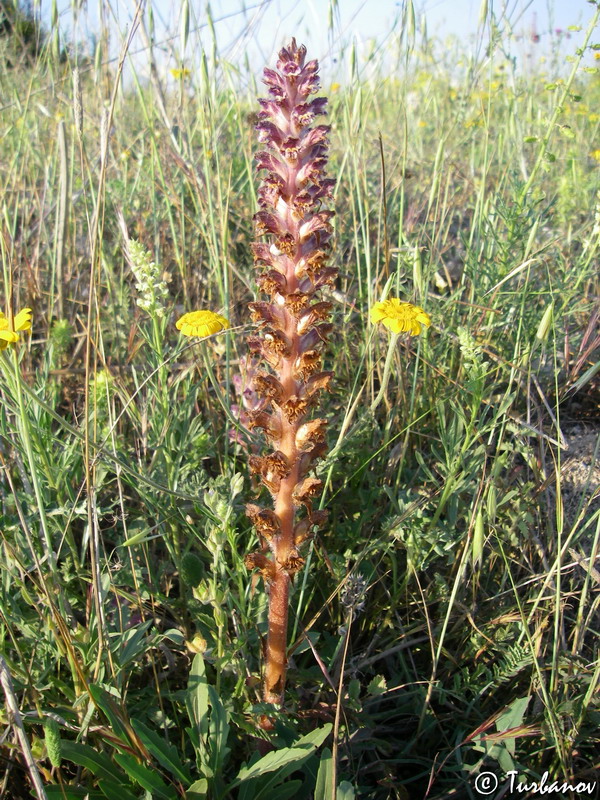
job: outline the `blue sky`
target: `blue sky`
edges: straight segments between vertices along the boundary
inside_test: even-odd
[[[354,41],[360,54],[367,52],[372,39],[385,41],[402,9],[402,3],[394,0],[318,0],[218,0],[212,0],[211,7],[218,49],[226,59],[242,66],[246,57],[257,73],[263,64],[272,61],[274,53],[292,34],[306,44],[311,54],[319,58],[325,70],[343,72],[344,65],[334,63],[343,47]],[[515,44],[516,55],[534,57],[551,46],[551,31],[575,25],[587,26],[594,8],[585,0],[507,0],[503,3],[487,0],[489,6],[499,17],[502,6],[511,21],[514,33],[521,36],[521,45]],[[414,0],[417,20],[425,19],[428,35],[443,40],[452,34],[468,45],[476,40],[481,0]],[[152,0],[157,41],[164,42],[157,55],[164,68],[175,67],[181,56],[179,32],[181,3]],[[99,8],[103,1],[114,26],[122,32],[131,19],[135,5],[133,0],[88,0],[79,16],[77,28],[84,39],[98,30]],[[198,27],[199,33],[191,33],[185,56],[185,62],[196,68],[200,49],[211,51],[211,35],[206,22],[206,0],[189,0],[191,29]],[[73,29],[72,6],[83,0],[58,0],[61,27],[69,36]],[[573,52],[583,34],[571,32],[561,45],[565,56]],[[328,27],[327,14],[321,11],[331,4],[337,8],[333,32]],[[50,0],[41,0],[43,17],[49,19]],[[536,32],[541,40],[533,47],[530,36]],[[144,47],[139,39],[134,44],[134,49]],[[119,35],[113,37],[116,49]]]

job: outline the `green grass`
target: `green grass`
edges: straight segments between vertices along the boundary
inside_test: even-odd
[[[54,35],[36,58],[28,61],[14,36],[0,39],[0,250],[3,274],[2,310],[33,308],[33,332],[0,354],[1,573],[0,578],[0,648],[9,670],[33,760],[51,797],[264,797],[273,790],[287,797],[346,798],[477,797],[472,782],[478,771],[573,779],[592,780],[598,752],[598,545],[598,338],[600,214],[599,174],[600,80],[589,48],[563,64],[564,48],[526,71],[516,69],[505,19],[496,21],[489,50],[476,57],[399,26],[364,60],[342,45],[353,66],[343,85],[328,85],[332,147],[329,171],[336,179],[334,330],[326,360],[336,379],[319,412],[330,420],[330,452],[320,466],[330,522],[309,550],[307,571],[296,578],[291,610],[291,656],[286,709],[272,738],[275,751],[257,763],[261,646],[266,624],[266,597],[243,564],[256,543],[243,506],[256,498],[243,448],[232,440],[230,407],[251,327],[246,305],[256,294],[250,248],[256,199],[254,116],[262,89],[215,51],[170,91],[134,80],[123,89],[117,64],[91,58],[80,63],[83,122],[81,137],[73,118],[72,58],[60,58]],[[391,344],[387,332],[368,324],[368,308],[386,292],[424,306],[433,321],[425,335]],[[169,288],[164,317],[141,308],[118,220],[122,212],[130,236],[143,243]],[[14,718],[3,712],[2,789],[11,798],[29,797],[29,774]],[[184,310],[209,307],[228,316],[233,330],[195,346],[181,341],[173,323]],[[570,440],[581,429],[596,437],[578,493],[569,482]],[[591,4],[589,46],[598,14]]]

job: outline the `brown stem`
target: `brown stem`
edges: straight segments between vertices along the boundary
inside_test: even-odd
[[[289,592],[291,580],[288,572],[278,566],[273,580],[270,584],[267,649],[264,690],[264,698],[265,702],[281,705],[283,700],[287,666],[287,631]]]

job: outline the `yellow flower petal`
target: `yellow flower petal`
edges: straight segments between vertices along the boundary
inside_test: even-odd
[[[16,315],[14,319],[14,331],[27,331],[31,330],[31,322],[32,310],[29,308],[25,308]]]
[[[431,323],[429,315],[421,308],[410,303],[403,302],[397,298],[390,298],[384,301],[377,303],[370,309],[370,319],[372,323],[380,322],[395,334],[406,332],[412,335],[418,335],[421,331],[421,325],[428,327]]]
[[[204,338],[230,327],[228,320],[220,314],[206,310],[200,310],[198,311],[188,312],[178,319],[176,323],[176,328],[184,335]]]
[[[12,327],[9,320],[4,313],[0,311],[0,350],[4,350],[8,345],[18,342],[20,338],[17,331],[26,331],[31,330],[31,309],[27,308],[21,311],[14,317]]]

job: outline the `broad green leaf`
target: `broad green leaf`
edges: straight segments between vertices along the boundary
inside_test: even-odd
[[[273,773],[268,773],[258,781],[258,788],[254,789],[252,785],[255,781],[250,781],[250,793],[247,800],[271,800],[273,789],[277,786],[277,795],[289,785],[283,783],[297,768],[297,763],[292,762]],[[294,748],[307,750],[310,759],[315,751],[325,740],[329,736],[332,726],[329,722],[323,727],[310,732],[293,744]],[[315,764],[313,772],[315,776],[318,769],[318,759],[314,757]],[[253,765],[260,758],[257,753],[256,756],[249,766]],[[240,790],[240,800],[242,795],[244,786]],[[249,784],[245,782],[245,787]]]
[[[44,787],[48,800],[81,800],[83,798],[86,800],[105,800],[105,796],[100,792],[83,787],[76,787],[62,786],[54,784]]]
[[[333,760],[331,751],[327,748],[322,751],[315,789],[314,800],[332,800],[333,790]]]
[[[62,757],[72,762],[89,770],[94,776],[121,783],[125,783],[125,777],[108,756],[85,744],[62,739],[61,746],[61,753]]]
[[[499,732],[522,726],[524,716],[531,697],[526,696],[513,701],[510,705],[498,718],[496,722],[496,728]],[[504,740],[504,743],[511,756],[515,756],[515,739],[512,737]]]
[[[204,778],[193,783],[186,791],[186,800],[205,800],[208,793],[208,781]]]
[[[189,784],[193,779],[189,772],[185,769],[180,760],[177,748],[173,745],[167,742],[155,732],[151,730],[141,722],[137,720],[132,720],[132,726],[139,738],[150,753],[156,758],[160,765],[177,777],[183,784]]]
[[[121,753],[116,753],[115,759],[131,778],[146,790],[151,793],[153,800],[174,800],[178,797],[175,789],[166,785],[156,772],[141,764],[133,757],[127,754]]]
[[[260,794],[264,789],[264,784],[258,781],[258,779],[246,781],[240,786],[237,796],[238,800],[257,800],[257,791],[260,797]],[[259,752],[254,751],[247,766],[250,767],[260,760],[261,756]]]
[[[287,747],[267,754],[252,766],[241,768],[235,781],[231,784],[229,788],[233,788],[242,782],[259,776],[272,771],[280,769],[288,764],[296,762],[301,762],[310,756],[312,750],[307,748]]]
[[[194,724],[200,736],[201,741],[205,738],[208,732],[208,685],[206,679],[204,661],[201,654],[196,654],[189,674],[187,690],[187,702],[190,718]]]
[[[265,790],[270,790],[279,784],[280,780],[284,780],[300,763],[310,757],[314,752],[325,740],[331,732],[332,726],[330,722],[321,728],[312,731],[300,739],[291,747],[283,748],[277,751],[269,753],[265,756],[257,760],[253,760],[247,765],[242,767],[235,781],[229,788],[233,788],[243,782],[254,779],[260,776],[278,770],[276,777],[261,785],[257,798],[262,797]],[[285,769],[291,764],[291,769]]]
[[[307,747],[311,749],[320,747],[329,735],[332,728],[332,723],[328,723],[321,728],[317,728],[299,739],[298,741],[294,743],[293,747],[298,748]]]

